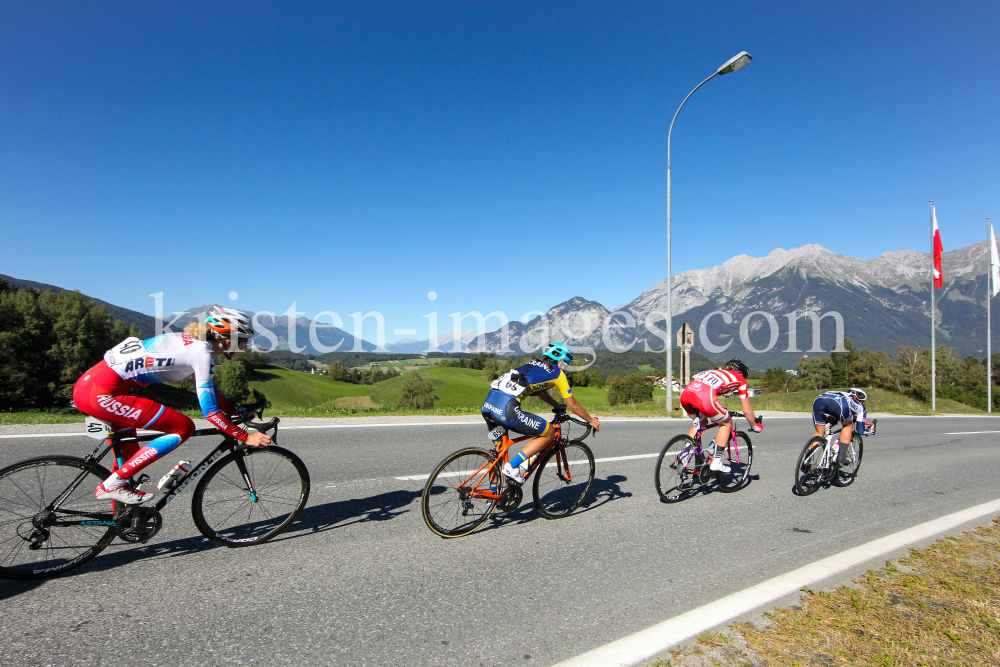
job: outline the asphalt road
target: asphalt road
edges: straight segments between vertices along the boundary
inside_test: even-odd
[[[554,522],[539,517],[527,499],[517,511],[497,517],[478,533],[452,541],[439,538],[425,527],[418,508],[423,481],[398,479],[429,473],[445,455],[465,445],[484,442],[482,425],[436,425],[285,430],[281,444],[297,452],[308,465],[313,483],[309,505],[290,532],[264,546],[242,549],[220,548],[200,537],[183,498],[165,508],[165,527],[149,544],[137,547],[114,545],[84,567],[60,578],[34,582],[0,581],[0,664],[9,665],[506,665],[555,663],[769,578],[862,543],[998,497],[1000,418],[880,418],[878,435],[867,439],[860,477],[850,488],[825,488],[804,499],[793,494],[793,464],[812,427],[807,418],[767,420],[765,433],[753,436],[755,455],[751,484],[736,494],[703,493],[674,505],[661,504],[651,481],[655,457],[602,462],[601,458],[658,453],[665,440],[687,428],[682,421],[607,421],[591,444],[598,458],[596,486],[584,511]],[[94,441],[81,437],[0,439],[0,466],[45,453],[79,454],[89,451]],[[215,446],[212,438],[195,439],[173,454],[197,460]],[[149,470],[154,481],[177,460],[172,456]]]

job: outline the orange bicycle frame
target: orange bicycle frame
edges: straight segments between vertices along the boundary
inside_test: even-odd
[[[499,500],[501,495],[486,489],[479,488],[482,483],[495,474],[501,474],[495,469],[509,461],[508,452],[512,445],[537,437],[532,435],[525,435],[512,440],[505,432],[501,437],[501,442],[497,450],[497,457],[492,461],[484,464],[458,486],[459,489],[468,488],[470,497],[478,497]],[[551,426],[555,429],[551,443],[538,453],[537,460],[541,460],[559,440],[561,436],[561,427],[558,423]],[[564,461],[567,478],[569,478],[568,462]],[[531,466],[525,476],[527,478],[533,471],[535,466]],[[557,455],[557,464],[560,458],[565,458]]]

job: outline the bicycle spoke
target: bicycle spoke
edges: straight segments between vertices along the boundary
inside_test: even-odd
[[[276,448],[265,448],[240,452],[224,459],[209,470],[196,489],[194,506],[196,526],[210,539],[227,546],[243,546],[264,541],[281,532],[302,510],[308,490],[308,478],[300,462],[297,466],[292,453]],[[250,485],[239,470],[239,461],[244,464]]]
[[[0,544],[3,548],[0,564],[0,576],[12,578],[30,578],[56,574],[81,564],[107,546],[114,537],[113,527],[83,524],[84,518],[107,515],[105,503],[93,499],[91,483],[95,486],[110,474],[103,468],[74,457],[55,456],[25,461],[0,470]],[[53,505],[61,497],[64,508],[76,508],[76,514],[64,514],[58,511],[39,514],[42,510]]]

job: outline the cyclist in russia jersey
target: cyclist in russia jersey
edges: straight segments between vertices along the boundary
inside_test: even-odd
[[[195,339],[187,332],[162,335],[141,341],[136,338],[129,338],[105,353],[104,360],[108,367],[121,379],[136,388],[142,388],[152,384],[179,381],[193,375],[199,406],[205,419],[228,434],[241,441],[246,439],[247,433],[227,420],[224,414],[233,414],[235,409],[214,386],[214,362],[211,342]]]
[[[87,371],[74,385],[73,398],[75,406],[84,413],[110,423],[117,432],[141,428],[165,433],[140,448],[136,442],[123,442],[123,460],[116,461],[112,475],[95,489],[95,497],[135,504],[148,500],[153,494],[135,489],[129,481],[141,470],[181,444],[195,433],[194,423],[187,416],[147,398],[131,395],[132,391],[155,383],[172,382],[194,375],[198,400],[204,417],[228,435],[251,446],[264,446],[270,443],[270,437],[260,433],[249,434],[231,423],[225,416],[236,411],[213,384],[214,358],[237,347],[243,351],[253,331],[245,314],[229,309],[216,308],[204,323],[192,323],[184,333],[172,333],[144,340],[129,338],[106,352],[104,359]],[[228,342],[221,337],[231,331],[232,339]]]

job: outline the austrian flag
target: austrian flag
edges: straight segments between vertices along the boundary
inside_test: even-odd
[[[935,289],[939,289],[943,286],[942,257],[943,247],[936,217],[936,211],[932,206],[932,232],[933,236],[932,240],[933,250],[933,280]]]

